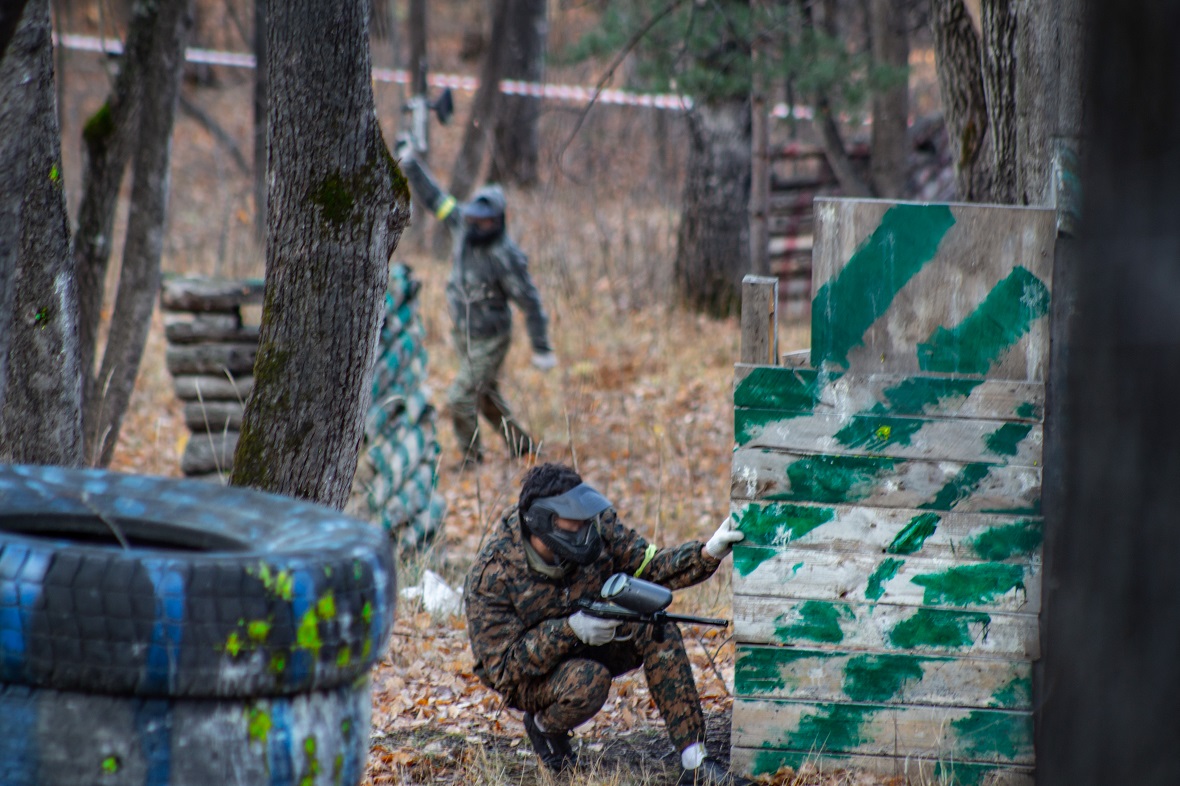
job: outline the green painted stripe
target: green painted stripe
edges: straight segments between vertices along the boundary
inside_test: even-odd
[[[874,414],[867,416],[855,416],[839,431],[834,436],[837,442],[847,448],[862,448],[872,451],[880,450],[891,445],[910,445],[911,437],[925,425],[927,421],[911,418],[897,418]]]
[[[919,367],[924,371],[947,373],[985,374],[998,359],[1027,332],[1034,321],[1048,314],[1050,297],[1047,287],[1028,270],[1018,266],[992,289],[982,303],[955,328],[937,327],[925,343],[920,343],[917,348]]]
[[[782,546],[800,538],[817,528],[835,519],[837,514],[833,508],[782,503],[775,503],[767,505],[748,504],[733,514],[735,527],[745,533],[744,545]]]
[[[976,536],[969,541],[968,545],[980,558],[993,562],[1000,562],[1019,555],[1031,555],[1041,548],[1043,538],[1041,521],[1032,519],[1026,519],[1007,525],[994,527]]]
[[[845,704],[816,704],[816,713],[801,716],[798,726],[787,734],[784,743],[785,747],[818,751],[829,750],[843,752],[853,750],[872,739],[865,738],[863,731],[866,721],[881,710],[877,707]]]
[[[956,733],[956,749],[961,757],[976,759],[1000,758],[1008,760],[1027,760],[1033,757],[1033,718],[1031,713],[988,710],[976,710],[969,713],[966,717],[954,720],[951,724]]]
[[[1023,677],[1016,677],[993,694],[991,706],[1007,709],[1020,709],[1030,707],[1032,703],[1032,686],[1031,679]]]
[[[921,659],[906,655],[860,655],[850,659],[845,666],[843,689],[848,698],[855,702],[885,703],[896,697],[907,683],[920,681],[924,673]]]
[[[864,332],[886,312],[896,295],[923,266],[933,258],[941,241],[956,220],[947,205],[898,204],[888,209],[872,234],[853,254],[842,270],[819,289],[812,303],[812,367],[819,368],[826,362],[847,368],[849,350],[863,342]]]
[[[881,562],[868,578],[865,594],[868,599],[875,601],[880,599],[884,593],[884,585],[895,576],[904,564],[904,560],[888,558]]]
[[[755,570],[764,562],[776,556],[778,552],[772,548],[753,546],[740,543],[735,545],[732,554],[734,568],[740,576],[747,576]]]
[[[978,463],[964,465],[957,475],[942,488],[931,501],[917,506],[921,509],[939,510],[950,511],[960,502],[970,497],[973,492],[990,472],[990,465]]]
[[[735,656],[734,679],[734,693],[741,695],[749,695],[783,690],[788,687],[782,668],[796,661],[834,658],[837,654],[781,647],[752,647],[737,645]]]
[[[972,565],[958,566],[939,573],[915,575],[911,580],[914,584],[925,587],[924,602],[930,605],[948,605],[955,606],[984,605],[992,602],[998,597],[1012,591],[1025,589],[1023,566],[1004,563],[984,563]]]
[[[856,501],[870,496],[877,487],[877,479],[893,471],[897,463],[897,459],[882,457],[816,455],[805,457],[791,463],[786,471],[791,490],[786,495],[774,495],[775,500],[810,501],[829,504]]]
[[[981,384],[982,380],[929,377],[913,377],[883,391],[889,406],[887,411],[899,414],[923,414],[928,407],[934,407],[946,400],[956,398],[967,398],[976,387]]]
[[[1028,424],[1009,423],[1002,426],[994,432],[986,437],[985,444],[988,450],[998,455],[1016,456],[1020,442],[1032,431],[1032,426]]]
[[[920,550],[926,539],[935,533],[940,516],[933,513],[926,513],[912,518],[908,523],[897,535],[886,549],[887,553],[898,554],[912,554]]]
[[[745,407],[770,409],[799,414],[809,413],[817,402],[824,383],[834,381],[839,375],[826,374],[822,380],[815,369],[792,369],[781,367],[755,367],[734,387],[734,407]]]
[[[797,611],[799,619],[789,624],[776,627],[775,638],[784,643],[796,643],[801,641],[833,644],[841,642],[844,636],[841,626],[841,620],[855,621],[855,615],[847,605],[818,601],[806,601]]]
[[[938,609],[920,608],[910,617],[898,623],[889,634],[889,640],[892,645],[902,649],[911,650],[921,647],[931,647],[943,649],[959,649],[971,647],[978,638],[972,634],[971,627],[975,625],[982,626],[981,636],[985,635],[991,620],[990,616],[981,612],[963,612]]]

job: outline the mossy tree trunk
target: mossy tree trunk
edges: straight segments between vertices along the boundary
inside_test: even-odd
[[[751,181],[751,106],[748,100],[730,100],[698,104],[688,118],[691,139],[674,268],[675,295],[678,301],[693,310],[719,317],[737,314],[740,307],[742,278],[749,269],[749,200]]]
[[[74,243],[74,263],[78,279],[80,363],[83,375],[83,422],[96,426],[103,398],[97,390],[94,368],[106,281],[113,240],[115,216],[120,187],[136,141],[136,133],[154,27],[159,8],[158,3],[139,3],[134,8],[116,79],[105,103],[88,120],[83,130],[83,140],[86,156]],[[87,456],[97,455],[94,428],[84,431]]]
[[[409,189],[381,136],[372,89],[366,2],[317,3],[312,0],[293,0],[268,7],[267,47],[270,55],[267,171],[268,199],[266,287],[253,392],[247,402],[230,482],[343,508],[349,494],[369,400],[389,261],[410,215]]]
[[[132,158],[133,175],[126,239],[107,341],[95,383],[93,399],[87,403],[85,424],[89,462],[103,467],[110,463],[141,362],[160,285],[160,267],[169,194],[171,139],[179,99],[185,44],[191,24],[191,9],[188,0],[158,0],[149,4],[150,38],[144,62],[130,67],[138,69],[142,79],[142,105],[138,114]]]
[[[82,459],[81,388],[78,360],[77,298],[69,247],[69,230],[61,168],[60,131],[57,116],[48,0],[29,0],[0,66],[0,177],[4,178],[0,202],[0,349],[6,351],[0,363],[0,463],[78,465]]]

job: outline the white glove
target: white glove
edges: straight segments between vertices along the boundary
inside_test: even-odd
[[[543,371],[548,371],[556,366],[557,360],[555,354],[551,351],[546,352],[535,352],[532,356],[532,364],[537,368]]]
[[[722,559],[732,551],[733,544],[744,539],[745,534],[739,530],[733,529],[733,523],[731,518],[727,517],[703,547],[705,551],[716,559]]]
[[[577,637],[585,643],[592,646],[599,646],[604,645],[614,640],[620,621],[601,618],[580,611],[569,617],[568,622]]]

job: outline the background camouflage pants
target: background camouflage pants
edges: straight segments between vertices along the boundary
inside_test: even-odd
[[[679,628],[673,623],[663,625],[664,635],[662,643],[654,640],[652,625],[623,625],[619,629],[621,635],[634,634],[630,641],[614,641],[604,646],[586,648],[575,658],[565,661],[546,677],[525,684],[508,700],[511,705],[535,715],[546,729],[557,730],[572,729],[594,716],[606,701],[613,678],[643,665],[649,690],[677,752],[696,742],[705,741],[705,723],[694,679]]]
[[[531,452],[531,438],[514,419],[510,409],[499,390],[498,377],[510,345],[511,335],[507,333],[489,338],[470,336],[464,332],[454,331],[452,337],[460,361],[458,373],[448,391],[447,400],[459,447],[469,457],[482,456],[481,450],[478,415],[482,414],[505,440],[513,457]]]

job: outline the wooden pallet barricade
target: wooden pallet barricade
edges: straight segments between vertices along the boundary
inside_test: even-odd
[[[995,206],[899,203],[874,200],[816,199],[810,366],[794,367],[755,361],[735,366],[731,513],[746,537],[734,550],[735,688],[731,761],[747,774],[764,774],[810,762],[825,768],[860,767],[886,775],[950,783],[1030,786],[1033,774],[1032,663],[1038,656],[1041,579],[1041,454],[1055,219],[1053,210]],[[762,352],[775,323],[743,316],[743,361]],[[764,297],[749,306],[761,315]]]

